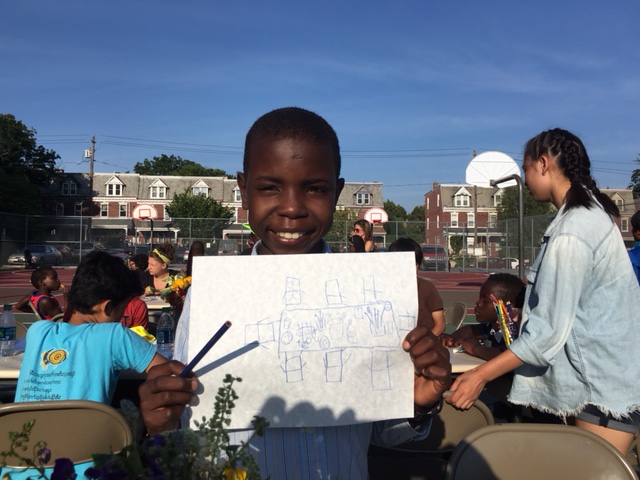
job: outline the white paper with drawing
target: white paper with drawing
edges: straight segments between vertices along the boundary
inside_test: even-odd
[[[191,418],[200,419],[211,415],[216,393],[226,373],[243,378],[235,387],[239,397],[232,418],[234,428],[248,427],[254,415],[264,415],[274,427],[338,425],[413,416],[413,370],[409,356],[401,347],[402,340],[416,324],[418,303],[414,254],[405,252],[390,253],[199,257],[194,264],[188,359],[192,358],[227,319],[234,324],[194,370],[205,387]]]

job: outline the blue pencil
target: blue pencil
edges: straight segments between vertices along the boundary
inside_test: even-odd
[[[184,377],[188,375],[195,367],[198,363],[208,352],[226,332],[232,325],[231,321],[226,321],[220,328],[203,347],[192,360],[183,370],[179,375],[179,377]]]

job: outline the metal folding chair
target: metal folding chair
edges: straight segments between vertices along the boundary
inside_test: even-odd
[[[501,424],[483,428],[472,433],[465,438],[452,453],[447,469],[447,480],[494,480],[499,479],[510,480],[569,479],[598,480],[608,478],[638,480],[636,473],[620,452],[612,445],[601,437],[581,428],[566,425],[514,423],[515,424]]]
[[[56,458],[68,458],[75,463],[83,463],[91,460],[92,454],[118,452],[132,442],[132,433],[127,421],[113,408],[102,403],[83,400],[64,400],[60,401],[32,402],[13,403],[0,405],[0,451],[9,450],[10,443],[8,432],[21,432],[25,421],[36,420],[31,433],[27,451],[31,451],[34,444],[39,441],[45,441],[51,453],[51,461],[45,466],[53,466]],[[7,458],[8,467],[20,467],[14,458]]]

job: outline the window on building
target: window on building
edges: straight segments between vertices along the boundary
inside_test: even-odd
[[[457,227],[458,225],[458,212],[452,212],[451,215],[451,227]]]
[[[208,187],[204,186],[196,186],[198,187],[193,187],[192,191],[194,196],[199,195],[206,196],[204,197],[208,196]]]
[[[624,201],[621,199],[617,199],[616,201],[616,205],[617,205],[620,212],[624,211]]]
[[[113,183],[111,184],[107,184],[107,196],[122,196],[122,184]]]
[[[62,183],[62,195],[65,196],[73,196],[77,195],[77,184],[71,181],[66,181]]]
[[[74,215],[77,216],[81,216],[82,212],[82,204],[80,203],[76,203],[74,206]]]
[[[494,197],[494,206],[500,206],[502,203],[502,194],[496,194]]]
[[[150,198],[153,199],[162,199],[166,198],[166,187],[164,186],[151,186],[150,189]]]
[[[126,204],[120,204],[119,207],[119,217],[127,217],[127,208]]]
[[[56,208],[55,215],[58,216],[63,216],[64,214],[64,205],[60,203],[58,203],[57,205],[56,203]]]
[[[356,204],[361,205],[369,205],[371,202],[370,198],[372,194],[365,192],[360,192],[356,194]]]
[[[239,187],[235,187],[233,191],[234,197],[234,202],[240,202],[242,201],[241,194]]]
[[[621,221],[621,230],[622,232],[626,232],[629,231],[628,220],[627,218],[622,218]]]
[[[492,213],[490,214],[489,215],[489,223],[488,227],[491,228],[496,228],[497,224],[497,215],[496,213]]]
[[[461,194],[455,196],[455,206],[460,207],[468,207],[470,202],[469,201],[469,196],[467,195]]]
[[[107,217],[108,215],[108,204],[104,203],[100,205],[100,216],[103,217]]]
[[[467,214],[467,226],[470,227],[474,227],[475,225],[475,214],[471,212]]]

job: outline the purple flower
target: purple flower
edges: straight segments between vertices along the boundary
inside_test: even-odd
[[[70,459],[66,458],[60,458],[55,460],[55,465],[53,471],[51,475],[50,480],[74,480],[77,476],[74,469],[74,464]]]
[[[38,452],[38,459],[41,464],[46,464],[50,461],[51,457],[51,451],[47,448],[45,447]]]

